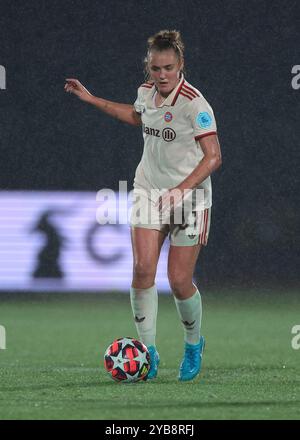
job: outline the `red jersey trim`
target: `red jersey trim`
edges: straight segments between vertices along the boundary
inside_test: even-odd
[[[211,131],[213,132],[208,132],[201,135],[196,136],[195,139],[196,141],[207,136],[215,135],[218,133],[215,131]]]
[[[180,92],[181,92],[181,90],[185,81],[183,80],[176,93],[176,95],[175,95],[171,104],[171,106],[174,106],[176,102]]]
[[[185,91],[185,92],[190,94],[195,97],[200,97],[200,94],[199,94],[194,90],[188,86],[184,84],[183,87],[183,89],[181,90]]]
[[[180,95],[184,96],[190,100],[192,100],[196,97],[192,97],[191,95],[186,94],[182,91],[181,90]]]
[[[175,97],[173,102],[175,103],[178,96],[178,94],[179,94],[189,99],[190,100],[192,100],[197,97],[200,97],[200,94],[199,94],[194,90],[190,87],[186,85],[185,81],[183,81],[182,85],[178,91],[180,93],[177,93]],[[172,104],[173,106],[173,103]]]

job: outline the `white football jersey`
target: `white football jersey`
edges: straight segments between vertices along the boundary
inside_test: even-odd
[[[159,190],[173,188],[182,182],[195,168],[203,158],[204,154],[198,141],[203,137],[217,133],[216,124],[212,108],[200,92],[185,80],[183,75],[178,85],[159,107],[155,106],[156,87],[151,83],[143,83],[138,90],[138,95],[134,105],[136,112],[141,114],[144,142],[144,149],[142,157],[135,174],[134,187],[148,190],[155,189]],[[212,201],[211,180],[209,176],[197,187],[204,189],[204,208],[210,208]]]

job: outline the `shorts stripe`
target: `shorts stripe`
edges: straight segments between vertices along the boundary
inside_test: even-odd
[[[202,234],[202,238],[201,239],[202,243],[205,243],[206,241],[207,228],[208,224],[208,212],[206,209],[205,214],[205,223],[204,230]]]
[[[206,210],[202,211],[201,218],[201,222],[199,234],[199,240],[198,244],[206,245],[207,241],[207,236],[208,218],[208,209],[204,209]]]
[[[201,214],[201,219],[199,233],[199,239],[198,244],[202,244],[201,237],[202,237],[202,233],[204,224],[204,215],[205,211],[201,211],[200,216]]]

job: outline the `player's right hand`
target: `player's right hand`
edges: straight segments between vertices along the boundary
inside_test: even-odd
[[[79,97],[82,101],[84,101],[88,102],[93,95],[81,84],[79,80],[71,78],[66,78],[66,83],[64,87],[64,90],[69,93],[72,93]]]

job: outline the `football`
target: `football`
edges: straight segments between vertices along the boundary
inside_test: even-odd
[[[129,337],[125,337],[114,340],[108,347],[104,355],[104,365],[106,370],[113,380],[124,383],[133,383],[145,379],[150,368],[150,356],[146,346],[141,342],[136,339]]]

